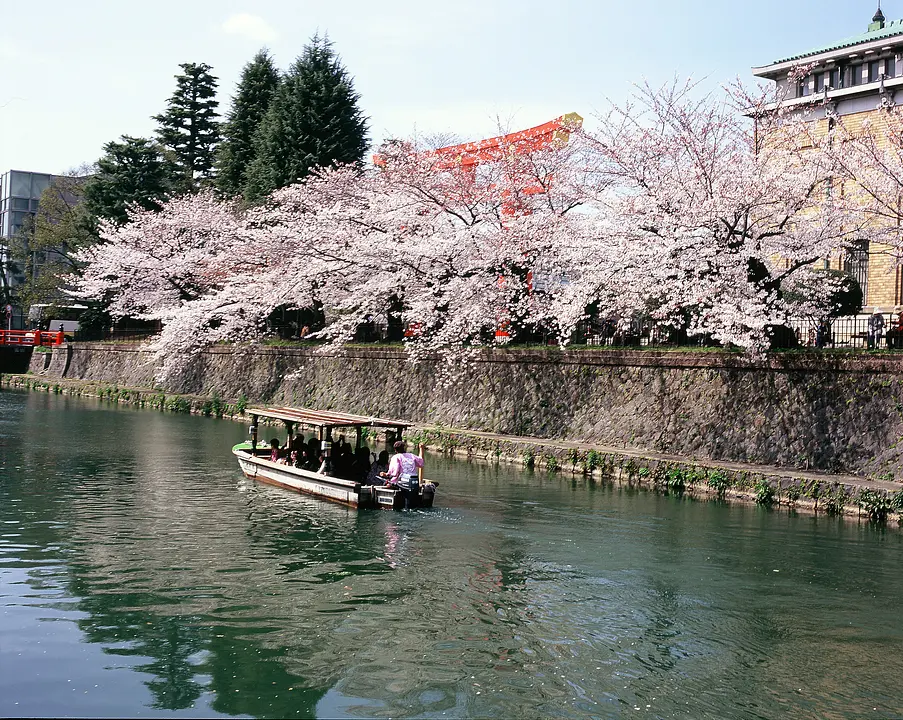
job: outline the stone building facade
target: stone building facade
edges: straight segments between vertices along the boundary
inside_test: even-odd
[[[879,7],[864,33],[812,50],[787,57],[753,69],[753,75],[775,82],[786,108],[804,108],[818,125],[815,135],[827,131],[830,125],[840,119],[849,131],[857,133],[867,119],[874,126],[886,116],[887,109],[903,103],[903,20],[888,22]],[[903,303],[903,270],[897,250],[863,240],[859,246],[825,260],[825,266],[847,271],[860,282],[867,311],[877,307],[888,313]],[[798,68],[811,68],[805,77],[797,80]]]

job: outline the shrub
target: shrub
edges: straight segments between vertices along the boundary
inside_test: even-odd
[[[575,469],[580,457],[578,450],[576,448],[572,448],[568,450],[567,456],[567,460],[571,463],[572,470]]]
[[[663,484],[666,490],[677,493],[682,493],[684,490],[686,485],[687,473],[680,468],[670,468],[665,475]]]
[[[894,511],[899,513],[899,512],[903,511],[903,489],[890,496],[890,500],[891,506]]]
[[[723,499],[731,484],[727,475],[721,471],[710,471],[707,478],[706,483],[708,487],[715,491],[717,497]]]
[[[844,488],[837,486],[832,490],[822,494],[823,500],[822,506],[826,513],[832,515],[842,514],[848,500],[848,496]]]
[[[886,522],[888,515],[893,509],[893,505],[892,498],[882,491],[865,489],[860,491],[858,501],[860,506],[872,522],[881,523]]]
[[[765,478],[761,478],[754,484],[755,499],[756,503],[765,506],[771,506],[775,504],[776,500],[776,493],[775,488],[771,486]]]
[[[224,408],[224,404],[218,392],[214,391],[213,396],[211,402],[211,409],[214,416],[218,418],[222,418]]]
[[[595,450],[589,450],[584,459],[584,471],[589,474],[590,474],[597,468],[601,467],[602,463],[602,454]]]
[[[187,398],[179,397],[173,397],[166,401],[165,408],[166,409],[172,412],[179,413],[191,413],[191,403]]]

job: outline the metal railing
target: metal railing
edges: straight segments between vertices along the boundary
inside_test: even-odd
[[[857,315],[820,322],[809,319],[795,319],[785,328],[776,332],[772,345],[775,349],[805,348],[820,349],[903,349],[903,322],[888,315],[882,330],[877,333],[869,315]],[[571,336],[569,344],[578,346],[668,348],[719,347],[720,343],[705,335],[688,335],[686,331],[642,317],[633,318],[593,319],[580,321]],[[360,325],[352,342],[370,344],[396,343],[416,333],[417,329],[379,320]],[[109,329],[100,337],[78,331],[73,335],[76,341],[104,340],[141,342],[160,332],[157,327]],[[522,345],[558,345],[558,334],[542,329],[535,329],[531,332],[519,332],[508,343],[514,347]],[[268,332],[274,337],[289,341],[311,340],[309,332],[302,337],[295,326],[272,325]],[[492,332],[487,331],[483,339],[488,345],[493,342]],[[40,333],[45,337],[54,336],[58,333]],[[22,334],[35,331],[12,331]]]

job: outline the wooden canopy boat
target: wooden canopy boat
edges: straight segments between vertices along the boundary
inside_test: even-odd
[[[411,425],[402,421],[323,411],[286,407],[268,407],[264,408],[251,408],[246,411],[252,418],[250,431],[251,441],[234,445],[232,452],[237,458],[242,471],[248,478],[287,489],[309,494],[356,507],[398,509],[405,507],[401,491],[396,486],[367,484],[366,477],[349,473],[340,475],[333,467],[333,433],[337,430],[355,431],[355,451],[363,447],[364,429],[372,429],[384,433],[386,449],[390,449],[395,441],[402,438],[405,430]],[[292,447],[293,438],[305,429],[313,431],[324,461],[316,471],[296,466],[281,458],[275,462],[271,460],[271,447],[258,447],[258,418],[283,421],[287,432],[286,448]],[[420,507],[432,507],[436,483],[420,478],[418,497]]]

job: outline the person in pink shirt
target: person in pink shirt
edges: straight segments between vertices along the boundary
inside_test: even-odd
[[[419,483],[418,468],[424,468],[424,462],[422,456],[424,447],[421,443],[419,447],[420,457],[406,451],[406,443],[398,440],[393,447],[395,453],[390,460],[387,476],[390,484],[397,485],[402,493],[406,510],[417,506],[419,499]]]
[[[270,457],[271,462],[279,462],[282,454],[279,441],[277,438],[273,438],[270,443],[271,448],[271,452]]]

